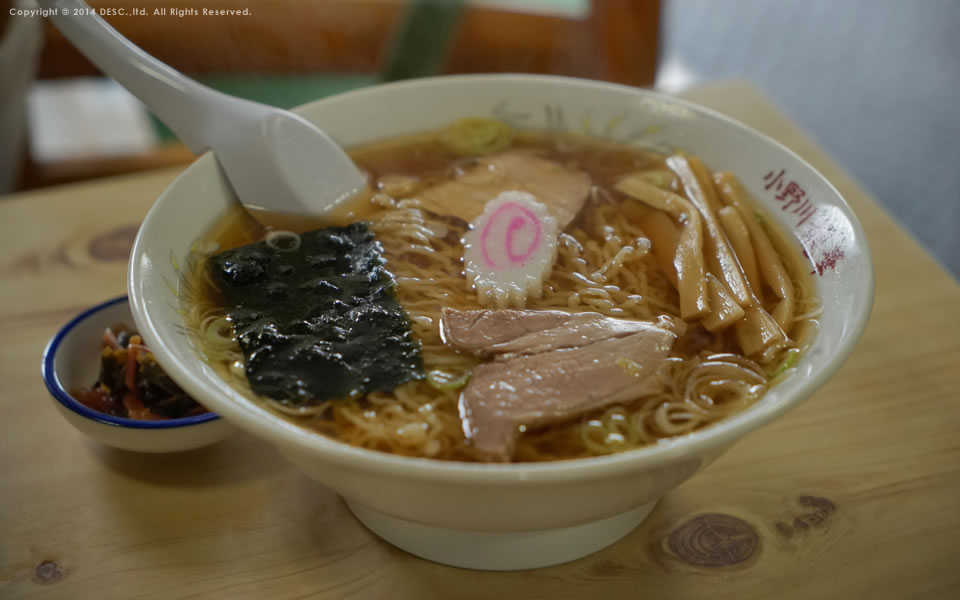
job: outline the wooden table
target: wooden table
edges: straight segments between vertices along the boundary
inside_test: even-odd
[[[664,498],[645,524],[614,546],[571,564],[528,572],[488,573],[454,569],[425,562],[381,542],[355,521],[337,496],[293,469],[268,445],[243,434],[210,449],[174,456],[144,456],[105,449],[70,428],[54,410],[38,374],[42,347],[58,326],[83,307],[124,292],[125,257],[139,220],[176,171],[165,171],[26,194],[0,201],[0,386],[0,596],[4,598],[240,599],[345,598],[712,598],[960,598],[960,287],[857,185],[753,88],[737,82],[697,89],[688,96],[742,120],[793,148],[835,183],[862,220],[876,257],[877,297],[871,323],[856,352],[827,386],[790,415],[751,435],[709,469]]]

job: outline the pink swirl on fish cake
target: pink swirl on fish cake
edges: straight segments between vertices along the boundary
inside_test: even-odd
[[[482,256],[489,267],[497,270],[524,264],[536,251],[542,239],[542,226],[538,217],[533,211],[517,202],[509,201],[499,206],[486,222],[480,233],[480,241]],[[523,250],[516,251],[516,245],[524,242],[516,239],[532,228],[532,239]],[[498,260],[497,254],[502,254],[505,261]],[[498,230],[503,230],[502,235],[498,236]]]

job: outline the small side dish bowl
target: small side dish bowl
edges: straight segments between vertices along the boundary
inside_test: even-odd
[[[509,570],[548,566],[588,555],[622,538],[647,516],[658,499],[713,462],[745,435],[789,411],[820,388],[849,356],[865,327],[872,304],[874,285],[870,254],[862,227],[838,191],[808,164],[781,144],[720,114],[677,99],[634,88],[591,81],[531,75],[480,75],[428,78],[379,86],[332,97],[302,107],[296,111],[348,147],[383,139],[438,129],[460,118],[487,116],[527,129],[588,134],[592,137],[654,149],[680,149],[700,157],[711,169],[733,171],[756,202],[805,256],[822,303],[818,334],[787,377],[751,406],[703,429],[641,448],[613,455],[543,463],[484,464],[404,457],[351,446],[294,424],[236,390],[207,363],[196,359],[197,348],[179,312],[176,283],[190,266],[191,247],[237,203],[212,154],[199,158],[163,193],[146,218],[133,246],[128,284],[135,322],[163,368],[190,394],[244,430],[275,445],[281,453],[305,473],[343,496],[354,514],[374,532],[400,548],[441,563],[478,569]]]
[[[107,446],[125,450],[150,453],[166,453],[190,450],[213,444],[231,435],[236,429],[213,412],[180,419],[149,421],[117,417],[93,410],[72,397],[69,390],[90,386],[97,380],[103,330],[119,323],[133,324],[133,320],[127,297],[122,296],[89,308],[72,319],[53,336],[44,351],[42,365],[42,376],[60,414],[76,429]]]

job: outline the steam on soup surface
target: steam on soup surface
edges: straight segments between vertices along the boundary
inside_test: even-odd
[[[322,223],[284,223],[286,230],[268,230],[241,214],[230,215],[198,247],[196,277],[183,283],[185,314],[208,360],[239,389],[298,424],[352,445],[403,455],[470,461],[539,461],[577,458],[623,451],[698,430],[754,402],[789,369],[815,330],[818,305],[802,258],[751,204],[731,174],[710,172],[695,156],[662,156],[631,147],[575,137],[513,131],[499,123],[477,119],[456,123],[447,130],[355,148],[351,154],[375,185],[341,214]]]

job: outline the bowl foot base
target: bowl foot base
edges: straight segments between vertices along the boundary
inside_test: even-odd
[[[568,562],[594,553],[624,537],[645,519],[652,510],[656,501],[611,517],[570,527],[544,530],[508,532],[479,532],[435,527],[397,518],[371,509],[347,499],[346,503],[355,516],[370,530],[388,542],[410,553],[434,562],[457,567],[481,570],[505,571],[538,568]]]

